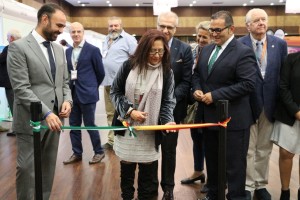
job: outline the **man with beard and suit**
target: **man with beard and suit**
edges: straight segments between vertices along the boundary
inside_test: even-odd
[[[137,44],[137,40],[131,35],[124,31],[121,18],[113,16],[108,19],[108,33],[102,47],[102,59],[105,71],[105,78],[102,84],[104,87],[104,92],[105,106],[107,118],[108,125],[111,125],[115,110],[110,98],[110,91],[111,85],[120,67],[122,66],[123,62],[127,60],[135,51]],[[114,131],[109,131],[108,136],[108,142],[102,146],[105,149],[112,149],[114,142]]]
[[[68,48],[66,51],[66,57],[68,65],[68,69],[71,76],[70,87],[72,94],[73,102],[73,106],[69,121],[71,126],[81,126],[83,120],[85,126],[95,126],[95,118],[96,104],[99,99],[99,94],[98,89],[105,76],[102,61],[102,57],[99,48],[95,47],[84,40],[84,29],[83,25],[77,22],[75,22],[70,25],[70,34],[73,41],[73,47]],[[66,164],[71,164],[82,160],[83,147],[82,146],[82,134],[81,130],[70,130],[70,136],[72,145],[73,155],[62,163]],[[105,155],[101,146],[101,142],[98,130],[88,130],[94,152],[94,157],[88,162],[91,164],[99,163],[105,156]]]
[[[229,100],[228,112],[231,120],[227,127],[227,133],[226,170],[228,190],[227,199],[234,200],[245,199],[246,159],[249,141],[250,127],[253,121],[250,103],[250,94],[255,88],[256,73],[257,65],[254,53],[251,49],[234,38],[234,31],[235,29],[232,16],[229,11],[219,11],[211,16],[211,22],[209,30],[215,43],[204,47],[199,57],[199,61],[195,69],[192,81],[194,98],[199,102],[198,109],[199,115],[204,123],[218,123],[217,104],[218,100]],[[208,180],[207,178],[208,193],[204,200],[214,200],[218,199],[218,144],[219,127],[203,128],[205,148],[205,152]]]
[[[10,110],[11,110],[13,116],[13,108],[14,96],[13,91],[9,78],[7,70],[7,53],[9,44],[3,50],[1,54],[0,55],[0,87],[4,87],[5,89],[6,96]],[[11,29],[13,30],[8,31],[7,36],[7,40],[10,45],[12,42],[21,38],[21,35],[19,31],[15,29]],[[15,136],[15,135],[14,131],[7,133],[7,136]]]
[[[192,73],[192,69],[194,61],[190,45],[183,42],[172,36],[176,33],[176,29],[178,25],[178,17],[176,13],[172,12],[164,12],[159,15],[157,21],[157,29],[163,32],[168,42],[170,48],[171,58],[171,67],[174,73],[175,87],[176,106],[173,113],[175,122],[178,124],[182,122],[186,116],[187,110],[187,97],[190,93],[190,89]],[[163,200],[170,200],[174,199],[173,193],[174,185],[175,187],[174,177],[176,165],[176,151],[178,135],[178,132],[174,133],[162,135],[161,142],[162,155],[161,174],[161,186],[164,192]]]
[[[255,8],[250,10],[246,15],[246,26],[249,34],[239,39],[243,43],[253,49],[256,54],[257,61],[259,68],[257,71],[257,78],[255,90],[251,96],[250,100],[255,122],[251,127],[249,147],[247,158],[247,176],[246,181],[247,199],[251,199],[252,193],[255,192],[255,195],[258,200],[271,200],[271,196],[265,187],[268,183],[269,163],[273,144],[271,140],[271,134],[273,129],[274,113],[279,95],[279,79],[281,66],[283,66],[284,60],[287,54],[287,43],[283,40],[271,35],[266,34],[268,27],[268,14],[262,9]]]
[[[49,199],[52,187],[54,177],[59,139],[62,124],[62,118],[67,118],[71,112],[72,100],[69,85],[67,66],[64,50],[61,45],[51,42],[56,40],[58,35],[62,33],[66,23],[66,17],[61,7],[55,4],[45,4],[39,10],[37,14],[38,23],[36,27],[27,37],[17,40],[9,45],[7,60],[8,72],[14,93],[15,97],[14,102],[14,110],[13,131],[15,131],[16,135],[18,149],[17,154],[17,167],[16,180],[17,200],[30,200],[35,199],[34,158],[33,132],[30,123],[30,103],[40,101],[42,105],[42,125],[46,125],[50,128],[47,130],[41,130],[41,146],[42,158],[43,199]]]

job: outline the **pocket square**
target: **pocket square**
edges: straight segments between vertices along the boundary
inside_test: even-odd
[[[183,62],[182,59],[180,59],[175,62],[179,63],[177,62]]]

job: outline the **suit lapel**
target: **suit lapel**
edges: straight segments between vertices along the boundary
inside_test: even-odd
[[[274,39],[272,37],[268,37],[267,35],[267,62],[265,78],[270,75],[269,71],[272,67],[270,66],[273,66],[273,61],[277,59],[273,59],[275,58],[275,51],[274,53],[275,48],[278,48],[274,42]]]
[[[50,80],[53,82],[53,81],[50,69],[49,64],[46,59],[45,56],[42,51],[41,48],[35,39],[32,35],[33,34],[29,34],[27,38],[28,46],[31,48],[37,59],[39,59],[43,66],[44,66]]]
[[[175,39],[177,38],[173,38],[173,39],[170,50],[171,52],[171,60],[172,66],[173,68],[173,63],[176,63],[177,53],[178,55],[179,49],[179,44],[177,40]]]
[[[224,67],[220,65],[220,64],[225,57],[226,57],[228,53],[230,53],[232,49],[236,46],[236,40],[234,37],[233,39],[227,46],[219,56],[215,62],[212,67],[211,72],[208,76],[208,78],[212,75],[214,70],[219,67]]]
[[[81,61],[83,59],[84,55],[85,54],[81,52],[86,52],[88,47],[88,43],[85,41],[80,53],[78,59],[77,68],[78,70],[79,65],[80,67]]]
[[[255,54],[255,50],[253,48],[252,41],[249,33],[244,41],[244,44],[250,47],[253,51]],[[262,74],[261,74],[259,65],[257,65],[258,74],[261,80],[263,80]]]
[[[61,66],[57,63],[61,63],[62,56],[60,52],[62,52],[62,51],[59,46],[55,45],[54,46],[52,42],[51,45],[52,43],[53,53],[54,51],[55,62],[56,72],[55,76],[58,77],[60,72],[61,73],[62,73],[61,68]],[[64,57],[63,59],[65,59]],[[57,80],[56,78],[55,80]],[[52,76],[51,77],[52,79]]]
[[[211,54],[215,47],[215,45],[209,45],[211,46],[207,46],[207,48],[203,47],[206,48],[202,50],[202,54],[200,58],[198,59],[201,59],[201,63],[202,61],[203,59],[204,66],[202,70],[204,72],[204,76],[205,76],[207,80],[208,76],[208,66],[209,58]]]

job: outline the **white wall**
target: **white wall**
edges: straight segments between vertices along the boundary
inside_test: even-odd
[[[0,0],[0,46],[4,46],[8,45],[7,38],[7,32],[11,29],[15,29],[19,30],[22,36],[23,37],[29,34],[33,30],[36,25],[37,19],[36,14],[37,16],[37,10],[33,8],[15,1],[11,0]],[[8,106],[6,97],[5,93],[5,89],[0,87],[0,118],[8,118]]]

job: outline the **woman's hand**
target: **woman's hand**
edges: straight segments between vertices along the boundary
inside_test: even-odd
[[[299,111],[295,114],[295,118],[299,121],[300,121],[300,111]]]
[[[177,132],[177,130],[166,130],[166,133],[173,133]],[[176,125],[176,123],[174,122],[169,122],[164,125]]]
[[[130,113],[130,117],[135,121],[139,121],[137,122],[143,123],[146,119],[148,115],[148,113],[139,111],[138,110],[134,110]]]

